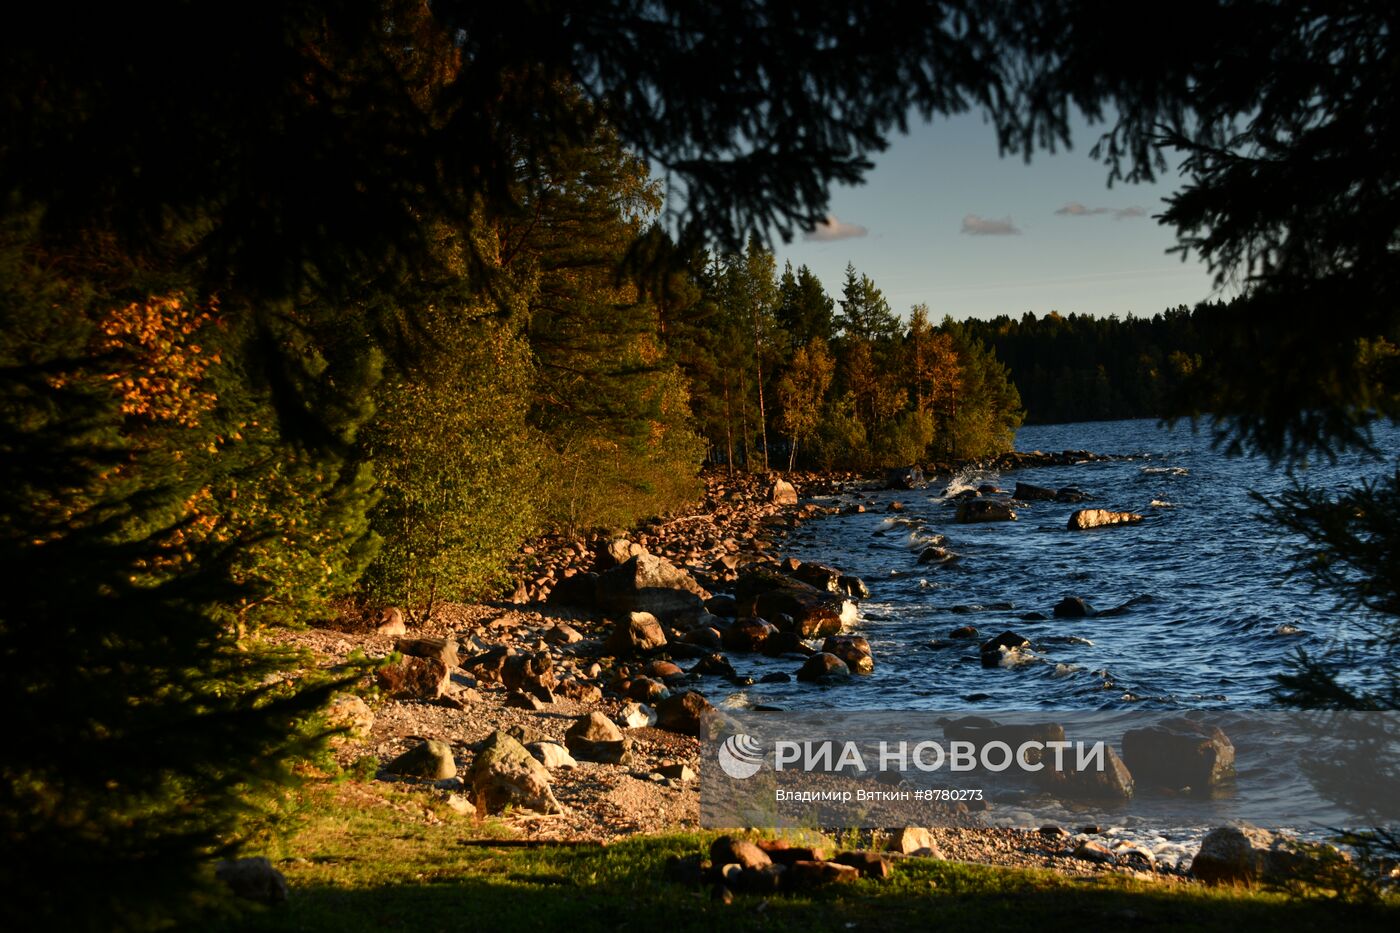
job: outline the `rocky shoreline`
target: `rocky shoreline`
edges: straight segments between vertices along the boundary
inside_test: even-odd
[[[889,488],[896,477],[801,474],[780,479],[708,474],[703,499],[690,514],[654,519],[628,538],[545,538],[523,548],[514,596],[498,604],[444,605],[410,631],[400,610],[277,636],[331,667],[359,652],[373,658],[399,652],[403,659],[380,670],[365,700],[347,695],[334,701],[331,720],[351,730],[335,750],[341,764],[372,768],[377,779],[422,800],[422,806],[399,806],[406,819],[439,820],[447,812],[495,819],[526,840],[607,841],[634,834],[698,829],[699,720],[711,709],[705,694],[707,678],[737,679],[725,653],[750,650],[792,659],[797,679],[820,681],[858,673],[873,660],[864,638],[847,632],[865,584],[836,570],[783,558],[774,542],[803,523],[840,511],[802,498]],[[1160,863],[1138,845],[1100,833],[1100,827],[1048,827],[1030,831],[1004,828],[935,828],[927,830],[927,855],[1008,867],[1045,867],[1076,874],[1114,872],[1175,881],[1189,876],[1180,863]],[[1079,450],[1057,454],[1006,454],[996,460],[1001,469],[1102,458]],[[893,845],[891,839],[868,834],[861,842],[877,851]],[[368,793],[366,802],[391,805]]]

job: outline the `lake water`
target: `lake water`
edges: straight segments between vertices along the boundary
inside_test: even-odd
[[[875,673],[826,687],[800,683],[758,684],[712,697],[726,707],[795,710],[923,710],[994,716],[1009,711],[1104,711],[1110,731],[1142,726],[1142,713],[1192,710],[1223,726],[1237,747],[1241,799],[1186,808],[1140,793],[1135,814],[1106,815],[1120,833],[1183,865],[1206,828],[1232,815],[1227,807],[1245,802],[1260,806],[1265,822],[1312,836],[1358,820],[1319,795],[1299,791],[1300,745],[1284,742],[1268,724],[1241,711],[1269,709],[1275,677],[1300,647],[1315,655],[1361,636],[1327,593],[1318,593],[1287,569],[1299,542],[1265,524],[1250,491],[1274,496],[1290,486],[1287,471],[1256,458],[1227,458],[1212,448],[1207,434],[1142,420],[1028,427],[1016,436],[1017,450],[1088,450],[1121,458],[1007,472],[977,471],[936,479],[919,491],[855,490],[819,501],[845,508],[859,502],[867,511],[809,521],[776,545],[780,553],[835,566],[865,579],[871,591],[854,629],[872,643]],[[1076,486],[1094,497],[1085,505],[1037,501],[1017,506],[1016,522],[955,524],[955,493],[988,482],[1009,491],[1019,481],[1052,488]],[[1380,474],[1387,466],[1374,459],[1353,456],[1301,472],[1310,486],[1334,490]],[[1139,524],[1084,531],[1067,531],[1068,516],[1082,506],[1134,511],[1147,517]],[[1023,811],[998,807],[988,817],[1014,825],[1077,818],[1063,802],[1048,798]],[[990,669],[982,666],[978,643],[1008,630],[1026,637],[1033,647]],[[1053,606],[1067,596],[1081,597],[1100,611],[1132,603],[1121,615],[1054,619]],[[741,676],[796,671],[794,659],[733,655]],[[919,566],[919,553],[938,534],[962,560],[939,566]],[[1379,450],[1400,452],[1400,430],[1388,425],[1376,430]],[[950,639],[950,631],[971,624],[980,632],[976,639]],[[1289,813],[1286,826],[1266,816]]]
[[[863,491],[826,500],[839,506],[859,501],[867,512],[811,521],[778,545],[782,553],[837,566],[864,579],[871,589],[856,630],[870,640],[876,660],[875,673],[829,689],[800,684],[755,685],[728,697],[729,704],[878,709],[993,709],[1263,708],[1286,658],[1301,647],[1314,654],[1348,633],[1347,620],[1335,610],[1332,598],[1287,573],[1287,559],[1298,543],[1261,523],[1251,490],[1273,495],[1288,487],[1287,472],[1257,458],[1227,458],[1211,448],[1207,434],[1140,420],[1027,427],[1018,432],[1016,449],[1052,451],[1082,449],[1126,458],[1006,472],[978,471],[934,480],[925,491]],[[989,482],[1010,490],[1018,480],[1054,488],[1077,486],[1095,497],[1084,505],[1037,501],[1018,508],[1018,521],[956,525],[950,493]],[[1310,485],[1333,489],[1382,472],[1382,464],[1354,456],[1305,470]],[[978,641],[1008,630],[1024,635],[1033,645],[1019,663],[987,670],[980,664]],[[1140,524],[1077,532],[1065,530],[1070,512],[1084,506],[1141,512],[1147,519]],[[1066,596],[1080,596],[1100,611],[1138,600],[1121,616],[1072,619],[1051,618],[1052,607]],[[936,567],[918,566],[916,557],[933,534],[944,534],[960,562]],[[743,674],[793,669],[792,661],[736,658]],[[1385,425],[1376,434],[1380,450],[1400,450],[1400,431]],[[980,630],[979,640],[951,640],[948,633],[967,624]],[[900,513],[886,511],[895,500],[905,505]]]

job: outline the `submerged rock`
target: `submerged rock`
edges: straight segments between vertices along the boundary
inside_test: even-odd
[[[1007,655],[1031,646],[1029,640],[1012,631],[1006,631],[995,637],[984,642],[980,646],[981,663],[984,668],[992,668],[999,667]]]
[[[796,675],[797,680],[807,682],[825,682],[848,678],[851,673],[849,666],[840,658],[831,653],[821,652],[810,657],[803,665]]]
[[[1081,597],[1065,597],[1053,608],[1053,615],[1057,618],[1081,618],[1093,616],[1096,614],[1092,606]]]
[[[921,489],[926,486],[926,479],[920,467],[916,466],[887,469],[885,488],[889,489],[910,490]]]
[[[1011,496],[1015,499],[1025,501],[1053,501],[1057,495],[1056,490],[1018,481]]]
[[[956,515],[956,522],[965,524],[1004,521],[1014,521],[1018,517],[1009,502],[997,499],[986,499],[978,498],[965,500],[959,503]]]
[[[1101,527],[1135,523],[1142,521],[1144,517],[1140,513],[1118,512],[1102,509],[1080,509],[1072,513],[1067,524],[1068,530],[1086,530]]]

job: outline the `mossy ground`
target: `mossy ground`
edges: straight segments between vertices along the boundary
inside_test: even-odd
[[[669,933],[687,930],[1025,930],[1037,933],[1055,929],[1277,931],[1395,929],[1400,916],[1397,906],[1357,905],[1322,899],[1295,899],[1277,893],[1139,881],[1115,875],[1076,879],[1046,871],[1013,870],[920,859],[900,861],[888,881],[865,881],[800,896],[738,896],[730,906],[712,902],[708,891],[670,883],[663,874],[667,857],[705,851],[714,834],[677,834],[635,837],[605,846],[500,847],[478,843],[509,837],[503,825],[450,814],[436,825],[423,820],[423,799],[352,782],[310,794],[301,828],[269,852],[292,886],[289,904],[245,914],[225,929],[318,931],[569,930],[661,929]]]

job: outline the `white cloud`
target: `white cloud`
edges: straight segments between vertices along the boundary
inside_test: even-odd
[[[1146,212],[1144,208],[1137,206],[1122,208],[1096,207],[1088,207],[1078,202],[1070,202],[1054,212],[1058,215],[1073,216],[1111,215],[1118,220],[1145,216]]]
[[[833,241],[867,236],[868,230],[863,226],[841,221],[832,214],[828,214],[825,220],[821,222],[812,230],[805,233],[803,238],[809,241]]]
[[[1022,232],[1015,226],[1011,217],[996,219],[984,218],[974,214],[968,214],[962,219],[961,233],[971,235],[1017,235]]]

